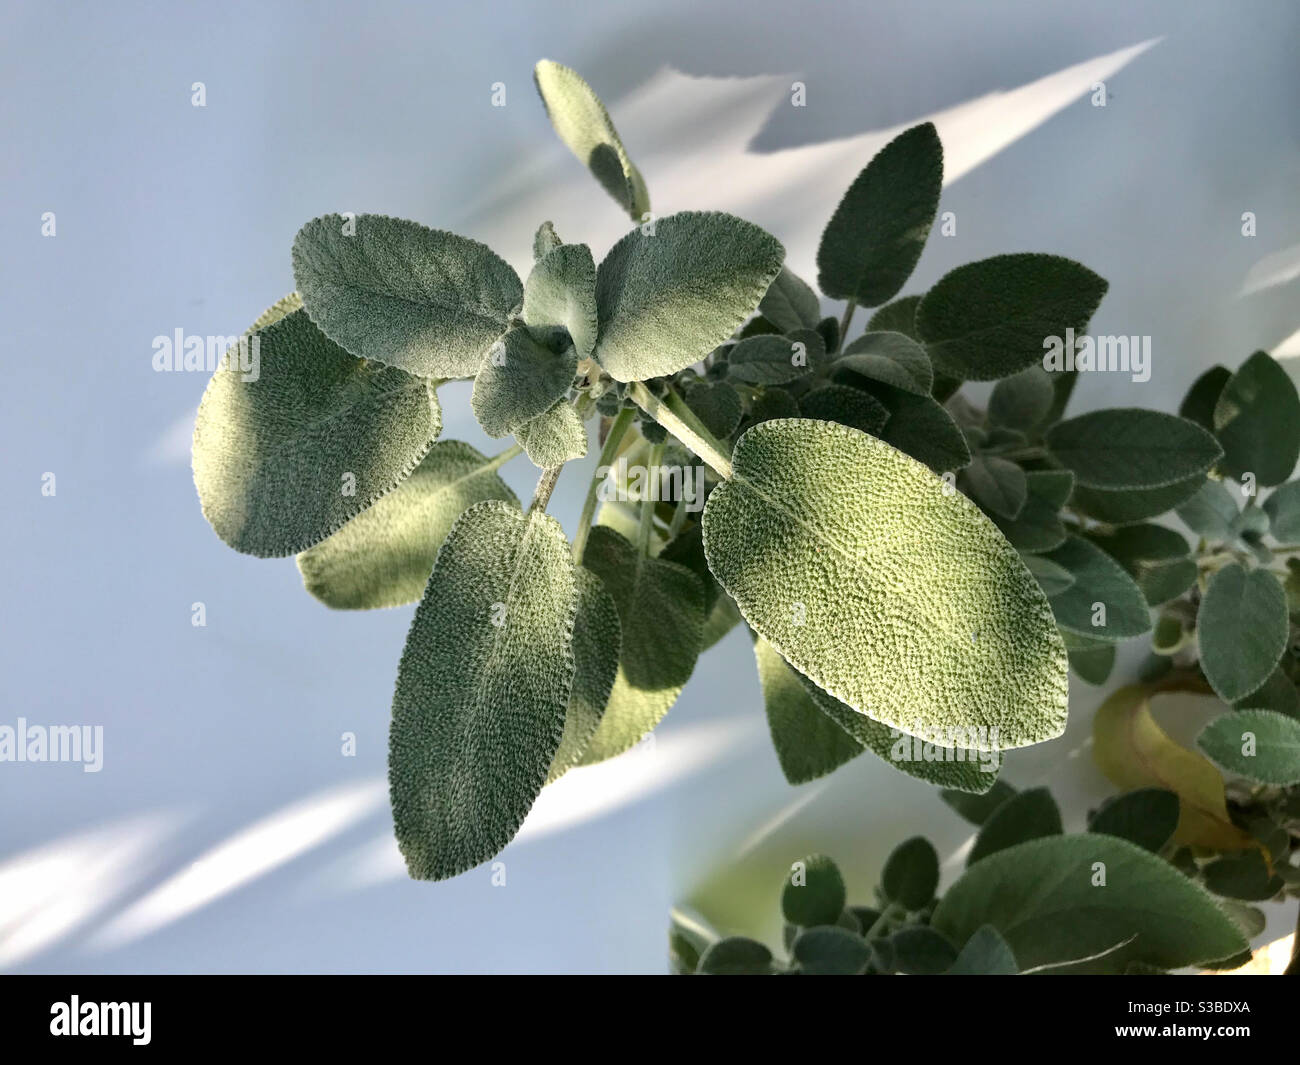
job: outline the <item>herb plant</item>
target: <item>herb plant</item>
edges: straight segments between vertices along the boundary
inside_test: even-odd
[[[196,421],[192,463],[203,512],[219,536],[238,551],[264,557],[296,555],[307,591],[331,607],[356,610],[418,602],[398,670],[390,736],[390,786],[397,838],[413,878],[446,879],[491,858],[511,840],[543,786],[572,768],[619,755],[654,728],[677,698],[703,652],[743,619],[752,633],[775,747],[785,775],[795,783],[823,775],[867,749],[908,773],[973,796],[993,788],[999,751],[1049,740],[1065,728],[1068,662],[1094,678],[1119,641],[1152,628],[1143,586],[1098,540],[1102,526],[1142,520],[1193,500],[1217,463],[1235,463],[1257,440],[1235,422],[1121,409],[1061,420],[1077,371],[1044,368],[1044,339],[1082,334],[1107,289],[1102,278],[1072,260],[1045,254],[1002,255],[954,269],[925,293],[899,296],[921,254],[940,200],[943,148],[929,123],[897,136],[858,175],[825,228],[817,258],[821,295],[845,302],[840,316],[823,317],[819,295],[787,268],[780,241],[753,224],[717,211],[653,215],[646,185],[598,98],[575,72],[546,60],[536,66],[536,84],[555,129],[635,225],[602,259],[541,224],[527,280],[477,241],[391,217],[326,215],[306,223],[292,245],[295,289],[254,322],[262,372],[251,381],[230,361],[212,376]],[[472,411],[488,436],[514,441],[492,457],[440,436],[440,384],[473,378]],[[561,471],[586,455],[591,421],[601,448],[572,543],[546,508]],[[532,500],[522,507],[497,471],[522,452],[540,471]],[[959,391],[964,381],[997,381],[986,411],[977,410]],[[604,498],[609,468],[640,470],[621,500]],[[850,334],[856,310],[874,309],[863,333]],[[693,478],[706,502],[676,490]]]

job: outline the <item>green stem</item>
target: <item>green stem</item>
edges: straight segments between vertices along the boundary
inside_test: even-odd
[[[523,446],[516,444],[492,457],[489,461],[483,468],[483,472],[493,472],[497,470],[506,463],[523,452]]]
[[[610,465],[635,417],[634,411],[630,408],[622,408],[611,424],[588,489],[573,542],[573,556],[576,562],[581,562],[597,505],[599,489],[605,478],[600,471]]]
[[[635,382],[630,386],[628,394],[638,406],[700,458],[725,480],[732,476],[732,465],[724,446],[709,433],[676,393],[670,391],[665,401],[660,401],[640,382]]]
[[[857,299],[850,299],[847,303],[843,316],[840,323],[839,333],[840,345],[842,351],[849,327],[857,306]]]
[[[669,541],[673,540],[680,532],[685,523],[688,509],[684,500],[679,499],[676,503],[674,514],[668,529],[667,537]]]
[[[544,469],[539,479],[528,513],[545,510],[557,481],[563,469],[563,464]]]
[[[660,469],[666,444],[661,442],[652,447],[647,467],[651,480],[646,486],[646,497],[641,500],[637,541],[637,550],[639,555],[648,557],[653,527],[653,520],[657,503],[656,497],[658,493],[650,487],[655,483],[653,479],[660,477]]]
[[[865,934],[865,939],[869,941],[875,938],[895,919],[905,915],[906,911],[896,903],[890,903]]]

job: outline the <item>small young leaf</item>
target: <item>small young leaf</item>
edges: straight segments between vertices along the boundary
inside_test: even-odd
[[[911,912],[920,911],[932,901],[939,882],[939,860],[933,844],[923,837],[915,836],[896,846],[887,859],[882,874],[881,886],[885,899]]]
[[[989,791],[981,795],[974,795],[952,790],[943,790],[940,794],[941,799],[965,820],[977,826],[984,824],[994,811],[1017,793],[1014,787],[1002,780],[998,780]]]
[[[366,609],[397,606],[420,600],[440,546],[460,514],[475,503],[495,499],[517,507],[518,499],[496,473],[500,460],[486,458],[467,444],[455,440],[435,443],[417,468],[396,489],[359,514],[331,536],[296,557],[306,590],[326,605],[336,609]]]
[[[887,331],[901,333],[914,340],[919,340],[915,326],[916,310],[921,300],[919,294],[900,298],[876,310],[869,320],[867,326],[868,331]]]
[[[820,291],[832,298],[853,300],[865,307],[879,306],[892,299],[910,276],[920,256],[937,209],[943,175],[942,146],[933,124],[925,123],[909,129],[887,144],[861,171],[844,196],[822,234],[817,256]]]
[[[1116,644],[1110,641],[1094,640],[1063,629],[1062,634],[1067,650],[1071,669],[1084,681],[1095,686],[1103,685],[1109,678],[1114,666],[1116,655]]]
[[[565,398],[576,374],[578,357],[572,345],[565,345],[561,351],[551,350],[529,327],[517,327],[509,330],[484,358],[473,385],[471,404],[476,419],[489,436],[501,438],[549,410],[553,405]]]
[[[551,251],[561,246],[562,242],[555,230],[552,222],[546,221],[540,225],[534,237],[533,246],[534,263],[538,262]]]
[[[819,926],[805,929],[796,936],[791,947],[791,956],[801,972],[810,975],[854,975],[860,973],[872,958],[872,949],[860,935],[839,927]]]
[[[1105,490],[1076,486],[1071,497],[1071,504],[1088,516],[1110,525],[1125,525],[1147,520],[1165,513],[1192,498],[1205,482],[1204,474],[1196,474],[1188,479],[1155,489],[1139,489]]]
[[[982,925],[973,932],[947,971],[947,975],[1015,975],[1019,973],[1019,966],[1010,947],[996,928],[991,925]]]
[[[1206,888],[1213,893],[1231,899],[1250,901],[1266,901],[1277,895],[1285,886],[1281,878],[1271,874],[1267,863],[1260,850],[1252,848],[1240,854],[1222,857],[1207,864],[1203,870]]]
[[[563,398],[540,415],[517,427],[513,433],[533,464],[544,469],[562,465],[566,462],[583,457],[587,454],[586,428],[572,405]]]
[[[863,433],[826,422],[780,419],[749,428],[735,446],[733,477],[713,490],[703,514],[704,544],[710,568],[753,627],[814,683],[858,711],[914,735],[973,729],[970,747],[1002,749],[1026,745],[1058,735],[1065,725],[1066,657],[1047,600],[1013,549],[977,507],[913,460]]]
[[[806,375],[813,360],[805,355],[806,361],[801,365],[797,362],[798,351],[788,337],[777,334],[764,334],[742,339],[731,351],[727,359],[729,376],[739,382],[760,386],[784,384]]]
[[[653,226],[634,229],[615,245],[597,269],[597,293],[600,333],[594,357],[616,381],[629,382],[673,374],[699,360],[731,336],[739,325],[753,312],[783,264],[784,248],[774,237],[749,222],[721,212],[683,212],[655,221]]]
[[[534,80],[551,122],[560,138],[634,221],[640,222],[651,208],[643,178],[629,157],[603,104],[585,80],[573,70],[551,60],[542,60],[535,65]]]
[[[772,970],[772,955],[765,945],[747,937],[731,936],[720,940],[710,946],[700,959],[697,972],[701,974],[720,975],[769,975]]]
[[[1052,426],[1046,434],[1046,443],[1053,456],[1075,474],[1076,482],[1086,488],[1106,490],[1160,489],[1205,472],[1223,455],[1215,438],[1191,421],[1155,411],[1131,408],[1094,411]]]
[[[239,552],[265,557],[290,556],[323,540],[398,485],[422,459],[441,429],[441,411],[433,384],[394,368],[370,364],[354,358],[323,334],[303,310],[295,310],[256,333],[259,363],[256,375],[241,371],[239,358],[224,358],[207,386],[196,419],[192,456],[194,479],[205,517],[222,540]]]
[[[799,400],[798,409],[802,417],[841,424],[877,436],[890,418],[887,408],[869,393],[843,385],[828,384],[807,393]]]
[[[465,871],[497,854],[514,836],[544,783],[561,738],[574,672],[572,633],[577,601],[574,568],[560,524],[539,511],[524,515],[502,502],[490,501],[474,505],[460,517],[445,540],[408,635],[397,678],[390,741],[389,782],[398,842],[413,879],[446,879]]]
[[[1159,853],[1172,838],[1176,830],[1180,814],[1180,803],[1177,794],[1162,788],[1140,788],[1117,796],[1107,801],[1090,821],[1088,831],[1092,833],[1110,835],[1125,839],[1153,853]]]
[[[847,346],[843,354],[832,363],[831,372],[837,379],[852,381],[856,377],[872,380],[923,396],[929,396],[933,382],[933,369],[924,347],[900,332],[867,332]]]
[[[1067,533],[1058,513],[1070,496],[1073,485],[1073,476],[1069,471],[1048,470],[1026,472],[1026,503],[1014,520],[1008,520],[994,515],[990,516],[1012,545],[1023,553],[1040,553],[1050,551],[1064,543]]]
[[[1032,366],[999,381],[994,387],[989,399],[988,416],[994,424],[1021,430],[1030,430],[1043,422],[1052,406],[1055,394],[1051,376],[1040,366]]]
[[[1214,432],[1214,410],[1223,388],[1232,377],[1231,371],[1220,365],[1216,365],[1199,376],[1194,382],[1179,408],[1178,415],[1194,422],[1210,432]]]
[[[1257,783],[1285,788],[1300,783],[1300,721],[1280,713],[1266,710],[1244,710],[1223,715],[1210,722],[1197,738],[1197,744],[1215,763],[1228,771]]]
[[[1248,570],[1233,562],[1214,573],[1210,580],[1197,616],[1197,636],[1201,668],[1216,693],[1226,702],[1232,703],[1250,694],[1266,682],[1284,652],[1289,637],[1289,625],[1286,594],[1276,576],[1264,569]]]
[[[917,309],[916,327],[937,370],[966,380],[985,381],[1005,377],[1044,361],[1044,337],[1065,338],[1067,327],[1082,332],[1106,292],[1107,282],[1079,263],[1057,256],[1023,253],[998,256],[961,266],[944,276],[922,299]]]
[[[1224,450],[1222,471],[1239,482],[1249,473],[1261,487],[1278,485],[1291,476],[1300,457],[1300,397],[1288,373],[1264,351],[1257,351],[1247,359],[1223,388],[1214,408],[1214,430]]]
[[[946,972],[956,962],[958,955],[956,948],[941,934],[928,926],[916,925],[905,927],[885,938],[873,941],[871,946],[878,960],[877,965],[886,971],[912,975],[937,975]]]
[[[1071,967],[1072,972],[1119,973],[1134,959],[1169,969],[1225,957],[1243,950],[1247,944],[1237,927],[1206,892],[1163,860],[1128,842],[1110,836],[1081,834],[1041,838],[1009,848],[972,865],[942,897],[930,925],[955,943],[964,944],[984,925],[993,925],[1004,938],[1022,967],[1028,968],[1090,958]],[[1121,950],[1110,949],[1131,939]]]
[[[782,332],[787,333],[800,328],[815,328],[821,316],[819,299],[811,287],[786,267],[782,267],[758,305],[759,312]]]
[[[830,858],[822,855],[812,855],[794,863],[785,880],[781,898],[782,913],[787,922],[804,928],[835,924],[845,907],[846,889],[840,870]]]
[[[1024,470],[1013,462],[993,455],[977,454],[962,472],[959,486],[990,516],[995,515],[1013,522],[1024,508],[1027,497],[1027,482]]]
[[[584,244],[559,245],[536,263],[524,286],[522,317],[529,326],[538,331],[561,326],[567,331],[579,358],[589,357],[593,352],[597,337],[598,321],[595,292],[596,284],[596,268],[589,248]]]
[[[1143,634],[1151,629],[1149,608],[1139,588],[1121,566],[1102,550],[1086,540],[1071,534],[1062,545],[1043,556],[1074,574],[1075,584],[1050,600],[1058,626],[1091,638],[1116,640]]]
[[[484,244],[409,221],[378,215],[361,214],[348,222],[336,214],[316,218],[302,227],[294,239],[292,256],[295,281],[311,319],[329,338],[355,356],[392,365],[419,376],[448,379],[474,376],[489,345],[505,331],[510,314],[521,304],[522,286],[514,270]]]
[[[1059,809],[1047,788],[1036,788],[1019,792],[997,808],[984,823],[975,840],[967,859],[968,867],[1001,850],[1033,839],[1062,834],[1063,828]]]

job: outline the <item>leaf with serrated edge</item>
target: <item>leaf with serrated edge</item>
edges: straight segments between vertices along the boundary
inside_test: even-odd
[[[295,281],[310,317],[327,336],[355,356],[396,366],[419,376],[448,379],[474,376],[487,349],[503,331],[522,298],[522,285],[512,268],[484,244],[410,221],[378,215],[360,214],[347,225],[343,217],[334,213],[309,221],[295,236],[292,255]]]
[[[533,463],[543,469],[561,465],[569,461],[584,457],[587,452],[586,428],[571,403],[561,399],[545,412],[515,429],[515,437]]]
[[[514,836],[543,785],[562,736],[574,674],[572,638],[577,602],[575,570],[563,531],[554,519],[537,510],[526,515],[503,503],[490,500],[470,508],[456,522],[440,550],[428,586],[413,619],[398,672],[390,737],[389,783],[398,843],[413,879],[445,879],[465,871],[496,855]]]
[[[224,358],[207,386],[197,414],[193,442],[193,476],[204,514],[221,539],[240,552],[265,557],[289,556],[319,543],[403,481],[423,457],[441,430],[441,411],[433,383],[394,368],[373,365],[354,358],[319,331],[303,310],[294,310],[257,332],[258,360],[256,379],[240,369],[241,358]],[[350,482],[356,493],[343,493]]]
[[[703,515],[705,549],[710,568],[752,626],[814,683],[857,711],[915,735],[944,734],[954,728],[970,730],[967,747],[998,749],[1023,746],[1059,735],[1066,721],[1067,659],[1047,600],[1015,551],[977,507],[915,461],[870,436],[832,423],[775,419],[750,428],[735,445],[733,477],[713,490]]]

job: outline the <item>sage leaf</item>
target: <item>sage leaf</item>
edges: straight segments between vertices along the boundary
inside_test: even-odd
[[[868,321],[867,328],[868,332],[885,331],[900,333],[914,340],[919,340],[915,327],[916,310],[921,300],[919,294],[900,298],[877,309]]]
[[[703,584],[693,572],[678,564],[642,555],[632,543],[613,530],[598,525],[591,530],[582,562],[600,578],[617,606],[622,635],[620,662],[605,714],[582,756],[581,765],[594,764],[630,749],[655,727],[676,700],[694,668],[700,648],[705,613]]]
[[[1055,459],[1075,474],[1076,482],[1083,487],[1108,490],[1154,489],[1168,486],[1205,472],[1224,454],[1213,436],[1192,422],[1166,413],[1134,408],[1119,408],[1091,412],[1050,427],[1044,440]]]
[[[577,764],[604,715],[616,676],[621,651],[621,627],[615,603],[597,576],[586,568],[578,567],[576,571],[577,605],[572,641],[574,664],[574,676],[561,740],[548,772],[547,783],[551,783]]]
[[[854,975],[860,973],[871,959],[872,949],[861,936],[843,928],[820,926],[805,929],[796,936],[791,947],[792,958],[802,973],[810,975]]]
[[[539,262],[546,254],[564,244],[556,233],[552,222],[546,220],[539,227],[535,234],[533,244],[533,251],[534,263]]]
[[[780,654],[818,686],[863,714],[917,736],[969,729],[973,748],[1011,748],[1051,738],[1065,727],[1066,656],[1046,599],[1013,549],[977,507],[913,460],[866,434],[826,422],[778,419],[752,427],[739,439],[733,455],[734,477],[714,488],[703,514],[704,547],[710,568],[754,629],[771,641]]]
[[[888,972],[896,972],[908,975],[937,975],[945,972],[956,962],[958,953],[954,946],[940,933],[925,925],[906,926],[886,938],[874,940],[871,944],[879,968]]]
[[[1027,499],[1027,482],[1024,470],[1013,462],[993,455],[980,454],[973,457],[969,465],[962,470],[959,486],[988,514],[1013,521],[1022,511]]]
[[[1067,650],[1071,669],[1085,682],[1097,686],[1104,684],[1109,678],[1114,666],[1116,655],[1116,644],[1110,641],[1096,640],[1063,629],[1062,634]]]
[[[1195,583],[1197,576],[1196,562],[1188,556],[1189,547],[1185,539],[1174,530],[1147,522],[1104,531],[1089,531],[1088,538],[1121,564],[1138,585],[1149,606],[1156,607],[1181,596]]]
[[[1110,525],[1125,525],[1148,520],[1179,506],[1195,495],[1205,481],[1205,475],[1197,474],[1183,481],[1153,489],[1100,490],[1076,485],[1071,498],[1071,504],[1088,516]]]
[[[1197,616],[1197,637],[1201,668],[1213,689],[1226,702],[1232,703],[1250,694],[1266,682],[1284,652],[1289,637],[1289,623],[1286,596],[1281,584],[1273,574],[1263,569],[1247,570],[1237,562],[1220,569],[1211,576]]]
[[[1019,973],[1019,967],[1011,948],[993,925],[982,925],[973,932],[947,971],[947,975],[1015,975]]]
[[[1217,895],[1232,899],[1250,901],[1263,901],[1272,899],[1286,886],[1281,878],[1271,874],[1263,854],[1256,848],[1238,854],[1222,857],[1208,863],[1203,870],[1206,888]]]
[[[1210,432],[1214,432],[1214,411],[1219,397],[1233,373],[1221,365],[1216,365],[1203,373],[1194,381],[1178,410],[1179,416],[1194,422]]]
[[[929,233],[938,204],[943,178],[942,146],[933,124],[925,123],[909,129],[888,143],[862,170],[846,192],[822,234],[817,256],[819,288],[830,298],[852,300],[868,308],[886,303],[896,295],[916,266]]]
[[[885,406],[869,393],[843,385],[828,384],[807,393],[798,402],[799,413],[806,418],[838,423],[866,433],[878,435],[889,420],[890,415]]]
[[[204,515],[222,540],[239,552],[265,557],[291,556],[320,542],[401,483],[423,457],[441,430],[441,411],[433,383],[396,369],[362,362],[326,337],[303,310],[295,310],[257,332],[258,373],[241,372],[239,358],[224,357],[205,390],[197,415],[193,444],[193,475]]]
[[[1049,599],[1069,589],[1075,582],[1075,575],[1057,563],[1040,555],[1026,554],[1022,558],[1030,572]],[[1071,649],[1067,643],[1067,653]]]
[[[1259,486],[1281,485],[1293,472],[1300,454],[1300,397],[1288,373],[1264,351],[1258,351],[1251,355],[1224,386],[1214,407],[1214,430],[1224,450],[1222,472],[1239,481],[1252,474]]]
[[[1257,783],[1279,787],[1289,787],[1300,782],[1300,720],[1270,710],[1242,710],[1220,716],[1209,723],[1197,738],[1197,744],[1212,761],[1227,771]]]
[[[1151,629],[1149,609],[1140,589],[1124,569],[1102,550],[1087,540],[1070,534],[1063,545],[1043,556],[1075,575],[1074,585],[1050,599],[1058,626],[1091,638],[1117,640],[1143,634]]]
[[[889,444],[939,473],[961,469],[971,461],[971,453],[962,432],[945,409],[933,398],[882,386],[874,392],[889,412],[889,419],[884,428],[882,438]]]
[[[393,365],[418,376],[448,379],[474,376],[489,345],[505,331],[510,314],[520,305],[522,286],[514,270],[484,244],[410,221],[365,213],[348,221],[334,213],[304,224],[294,239],[292,255],[295,281],[311,319],[333,341],[357,357]]]
[[[1051,376],[1040,366],[1031,366],[997,382],[989,396],[988,417],[994,424],[1020,430],[1032,430],[1044,421],[1053,404],[1055,393]]]
[[[577,600],[573,562],[560,524],[539,510],[525,515],[504,503],[489,500],[469,508],[457,521],[440,549],[426,591],[415,613],[398,672],[390,737],[389,782],[398,842],[413,879],[446,879],[495,856],[514,836],[543,785],[561,739],[574,673],[572,636]]]
[[[1280,486],[1263,502],[1263,508],[1270,520],[1272,535],[1281,543],[1290,545],[1300,543],[1300,481],[1293,481]]]
[[[1064,543],[1067,533],[1059,515],[1060,509],[1070,497],[1073,486],[1073,476],[1069,471],[1048,470],[1026,472],[1026,502],[1015,519],[1009,520],[994,514],[990,516],[1012,545],[1024,553],[1040,553],[1050,551]]]
[[[1063,828],[1059,808],[1047,788],[1035,788],[1019,792],[998,807],[982,825],[967,858],[968,867],[1002,850],[1033,839],[1062,834]]]
[[[556,247],[535,264],[524,285],[522,317],[527,324],[537,330],[560,327],[567,331],[579,359],[592,355],[597,338],[598,320],[596,301],[596,268],[589,247],[584,244],[567,244]]]
[[[924,295],[916,311],[916,327],[937,371],[966,380],[983,381],[1007,377],[1036,364],[1044,365],[1045,338],[1065,338],[1067,328],[1082,333],[1107,290],[1107,282],[1077,262],[1052,255],[1020,253],[998,256],[961,266],[947,274]]]
[[[540,415],[517,427],[514,431],[516,439],[534,465],[544,469],[562,465],[566,462],[583,457],[587,454],[587,438],[585,426],[571,404],[562,399]]]
[[[629,382],[670,375],[698,361],[731,336],[739,325],[753,312],[783,264],[784,248],[774,237],[749,222],[721,212],[681,212],[633,230],[612,248],[597,270],[597,303],[601,333],[594,353],[598,362],[616,381]]]
[[[782,332],[787,333],[800,328],[816,328],[821,316],[820,303],[815,291],[787,267],[783,266],[758,305],[758,311]]]
[[[846,889],[840,870],[831,859],[823,855],[813,855],[793,863],[782,890],[781,907],[785,921],[803,928],[835,924],[844,909],[846,897]]]
[[[326,605],[336,609],[367,609],[398,606],[419,600],[432,570],[437,552],[459,515],[475,503],[496,499],[517,508],[518,500],[497,473],[502,457],[489,459],[459,440],[435,442],[417,468],[394,489],[326,539],[296,557],[306,590]]]
[[[798,361],[798,351],[790,339],[778,334],[763,334],[742,339],[731,351],[727,359],[729,376],[742,383],[761,386],[785,384],[807,374],[809,364],[805,347],[805,362],[801,365]]]
[[[1270,710],[1300,719],[1300,695],[1295,684],[1287,675],[1283,665],[1279,664],[1262,686],[1233,704],[1235,710]]]
[[[885,899],[902,907],[909,912],[920,911],[932,901],[939,882],[939,859],[933,844],[923,837],[915,836],[897,845],[887,858],[882,874],[881,887]]]
[[[713,975],[768,975],[772,970],[772,955],[765,945],[746,937],[735,936],[724,938],[709,946],[699,961],[698,973]]]
[[[818,709],[793,671],[764,638],[758,636],[753,643],[771,737],[783,774],[789,783],[797,785],[822,777],[863,752],[863,747]]]
[[[651,208],[643,177],[629,157],[602,102],[584,79],[570,68],[549,60],[542,60],[535,65],[534,80],[550,120],[558,136],[634,221],[640,222]]]
[[[923,347],[902,333],[890,332],[867,332],[849,344],[842,355],[831,364],[831,373],[835,378],[853,383],[856,378],[864,378],[923,396],[929,396],[933,382],[933,369]]]
[[[485,357],[474,381],[471,404],[476,419],[489,436],[501,438],[549,410],[553,405],[565,398],[576,374],[578,357],[571,344],[557,352],[541,342],[529,327],[517,327],[509,330]]]
[[[1152,853],[1158,854],[1173,837],[1179,821],[1180,803],[1177,794],[1162,788],[1141,788],[1109,799],[1090,820],[1088,832],[1115,836],[1126,840]]]
[[[739,424],[744,412],[743,403],[735,387],[723,381],[697,383],[685,390],[683,397],[687,405],[709,432],[719,440],[728,440]]]
[[[1120,973],[1134,960],[1170,969],[1231,956],[1248,945],[1236,926],[1203,889],[1163,860],[1124,840],[1102,835],[1083,834],[1042,838],[1008,848],[970,866],[941,899],[930,925],[955,943],[964,944],[984,925],[992,925],[1003,937],[1023,969],[1086,958],[1093,959],[1070,966],[1072,972]],[[1086,912],[1087,920],[1072,920],[1062,916]],[[1110,949],[1131,939],[1121,950]],[[1097,879],[1104,872],[1104,887]]]
[[[992,813],[1016,793],[1016,789],[1004,781],[998,779],[990,790],[983,794],[968,794],[960,791],[947,789],[941,791],[940,798],[965,820],[977,826],[982,825]]]

